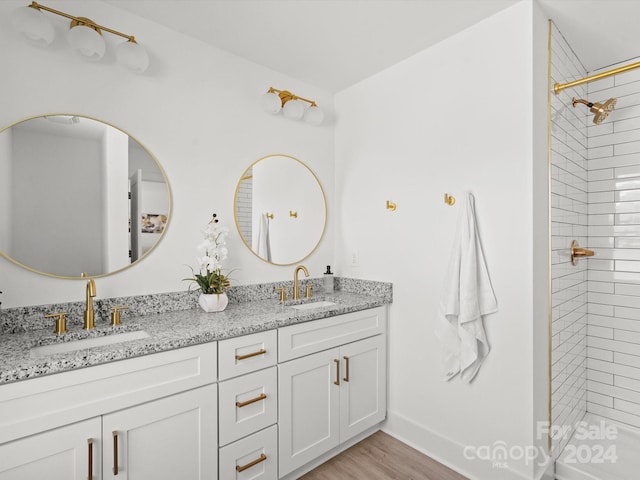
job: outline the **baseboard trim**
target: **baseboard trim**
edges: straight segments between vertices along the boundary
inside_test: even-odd
[[[465,446],[455,441],[416,423],[395,412],[388,412],[387,420],[381,430],[397,439],[472,480],[485,480],[489,478],[493,480],[532,480],[518,471],[509,468],[494,468],[490,461],[477,459],[473,460],[466,459],[463,454]]]

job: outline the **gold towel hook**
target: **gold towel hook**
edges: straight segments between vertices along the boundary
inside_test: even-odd
[[[397,205],[393,202],[389,200],[387,200],[386,203],[386,209],[387,209],[391,211],[395,211],[397,207]]]
[[[289,216],[293,218],[297,218],[298,216],[298,215],[297,211],[294,211],[290,210],[289,212]]]
[[[444,193],[444,201],[447,205],[452,206],[456,203],[455,197],[451,196],[446,193]]]
[[[265,214],[267,218],[273,220],[274,218],[274,214],[272,213],[267,213]]]

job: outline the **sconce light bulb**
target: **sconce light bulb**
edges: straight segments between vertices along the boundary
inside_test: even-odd
[[[305,103],[300,100],[290,100],[286,102],[283,108],[283,115],[289,119],[298,120],[302,119],[305,112]]]
[[[39,46],[47,46],[51,44],[55,37],[55,31],[49,19],[38,9],[27,6],[16,9],[12,12],[11,17],[12,23],[15,30],[20,33],[32,43]]]
[[[126,41],[117,46],[116,53],[117,62],[122,66],[136,73],[142,73],[146,71],[149,65],[149,57],[145,48],[137,43],[129,41]]]
[[[320,125],[324,118],[324,114],[321,108],[316,105],[311,105],[306,111],[304,115],[304,120],[308,123],[312,125]]]
[[[103,57],[106,50],[106,45],[102,35],[95,30],[87,26],[79,25],[70,29],[67,36],[70,45],[72,49],[84,57],[91,60],[99,60]]]
[[[261,101],[261,105],[264,111],[271,114],[275,114],[279,113],[282,108],[282,102],[278,94],[274,92],[268,93],[263,94]]]

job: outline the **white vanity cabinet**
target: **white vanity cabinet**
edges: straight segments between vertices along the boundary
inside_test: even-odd
[[[384,420],[386,416],[386,335],[386,311],[384,307],[367,310],[282,328],[279,333],[279,354],[282,359],[299,357],[279,364],[279,474],[281,478]]]
[[[125,360],[4,385],[0,387],[0,480],[63,479],[84,479],[167,480],[178,478],[197,480],[208,480],[217,478],[217,369],[216,342]],[[117,476],[112,468],[118,464]]]
[[[94,418],[0,445],[0,480],[29,480],[36,479],[59,480],[96,480],[100,478],[101,461],[101,425],[100,418]]]

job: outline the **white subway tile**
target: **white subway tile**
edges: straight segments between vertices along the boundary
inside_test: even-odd
[[[631,390],[640,391],[640,380],[636,380],[628,377],[620,376],[614,376],[614,385],[624,388],[631,389]]]
[[[588,200],[589,204],[596,203],[606,203],[615,201],[615,193],[611,191],[604,192],[590,192],[588,195]]]
[[[615,248],[640,248],[640,237],[619,237],[615,239]]]
[[[617,283],[615,286],[615,293],[619,295],[625,295],[640,296],[640,285]]]
[[[640,214],[636,213],[624,213],[622,214],[615,214],[615,225],[640,225]]]
[[[640,368],[640,356],[632,355],[619,352],[614,352],[614,363],[617,363],[634,367]]]
[[[588,170],[588,180],[590,181],[605,180],[609,180],[614,178],[614,168],[605,168],[607,169],[595,170]],[[640,173],[635,175],[626,175],[629,176],[640,176]],[[615,178],[621,178],[621,177],[615,174]],[[617,169],[616,172],[617,174]]]
[[[600,214],[598,215],[589,215],[588,220],[589,226],[596,225],[614,225],[614,223],[621,223],[616,221],[616,215],[612,214]]]
[[[615,200],[619,202],[634,201],[640,200],[640,190],[623,190],[614,192]]]
[[[614,339],[621,342],[627,342],[632,343],[637,345],[638,356],[640,353],[640,332],[629,331],[625,330],[617,330],[617,328],[614,332]]]
[[[588,336],[604,338],[609,339],[614,339],[614,332],[612,328],[609,328],[589,325],[587,331]]]
[[[594,159],[588,161],[588,169],[593,169],[614,168],[618,167],[635,166],[640,164],[640,153],[635,153],[631,154],[605,157]]]
[[[614,374],[606,373],[591,369],[587,369],[587,379],[605,384],[614,385]]]
[[[630,141],[626,143],[622,143],[614,145],[613,146],[614,155],[622,155],[632,153],[636,153],[640,152],[640,141]],[[608,148],[606,147],[599,147],[602,148]]]
[[[614,402],[614,409],[618,410],[632,414],[637,416],[640,421],[640,403],[632,402],[616,398],[615,397]]]
[[[617,318],[629,319],[634,320],[640,320],[640,312],[637,308],[615,307],[614,310],[614,316]]]
[[[631,425],[635,427],[640,427],[640,417],[636,415],[631,414],[618,410],[613,409],[589,402],[587,404],[587,408],[589,412],[606,418]]]
[[[588,402],[605,406],[613,409],[613,397],[605,395],[591,391],[587,391],[587,398]]]

